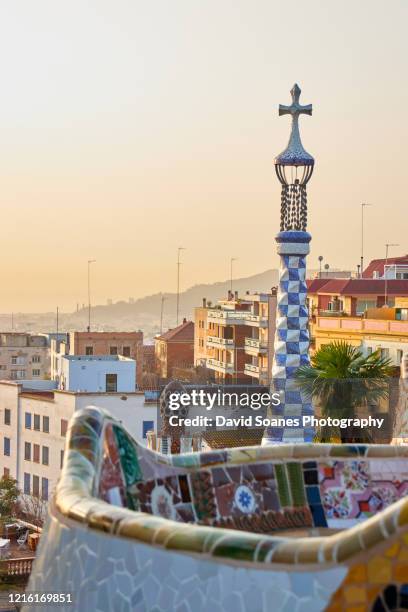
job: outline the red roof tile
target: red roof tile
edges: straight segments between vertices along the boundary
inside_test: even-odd
[[[308,280],[306,281],[309,293],[315,293],[319,291],[322,287],[324,285],[330,281],[332,279],[324,278],[318,278],[316,279]]]
[[[382,277],[384,273],[384,266],[386,262],[386,258],[382,259],[378,259],[372,260],[362,274],[363,278],[373,278],[374,272],[378,272]],[[388,264],[397,264],[408,265],[408,255],[397,257],[389,257],[387,261]]]
[[[316,293],[320,294],[341,295],[353,296],[354,295],[384,295],[385,291],[385,283],[384,279],[364,279],[328,279],[325,283],[320,286],[313,284],[317,281],[312,281],[308,287],[309,294]],[[387,283],[387,293],[391,296],[408,296],[408,280],[401,280],[389,279]],[[316,279],[320,281],[324,279]]]
[[[319,292],[320,293],[336,294],[337,293],[341,294],[344,288],[350,283],[350,279],[329,279],[321,288]]]
[[[194,342],[194,323],[191,321],[187,321],[174,328],[169,330],[156,338],[159,340],[162,340],[176,342]]]

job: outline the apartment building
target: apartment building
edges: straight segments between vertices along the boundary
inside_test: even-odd
[[[331,279],[319,278],[311,281],[307,281],[309,314],[313,317],[325,315],[330,316],[334,315],[363,316],[368,308],[380,308],[386,304],[393,307],[397,300],[408,296],[408,279],[375,279],[371,278],[349,279]]]
[[[208,318],[207,316],[208,310],[211,305],[212,304],[208,303],[204,297],[203,300],[202,307],[197,307],[194,309],[195,313],[194,338],[194,366],[205,366],[207,359],[207,340]]]
[[[131,435],[141,442],[146,443],[147,431],[157,431],[157,404],[151,401],[141,392],[132,392],[78,393],[52,389],[52,382],[44,381],[42,387],[31,380],[23,383],[0,381],[0,475],[6,474],[16,479],[22,492],[27,495],[33,495],[47,500],[57,483],[64,458],[65,438],[70,418],[75,411],[90,405],[95,405],[105,409],[122,422]]]
[[[0,380],[38,380],[45,379],[50,377],[50,353],[48,339],[46,335],[35,335],[27,333],[8,332],[6,333],[0,333]]]
[[[373,308],[366,310],[364,317],[341,316],[317,316],[311,321],[310,328],[314,346],[316,350],[322,346],[337,340],[343,340],[352,345],[360,347],[366,355],[379,350],[382,356],[390,359],[393,365],[400,366],[404,354],[408,352],[408,299],[396,299],[395,308]]]
[[[231,384],[239,381],[243,383],[269,384],[271,377],[276,311],[276,291],[270,293],[246,294],[243,298],[239,298],[237,293],[229,292],[227,300],[221,300],[214,306],[204,299],[201,307],[195,308],[194,364],[204,366],[213,371],[215,381],[221,384]]]
[[[143,331],[127,332],[81,332],[77,331],[68,333],[68,337],[66,342],[56,341],[51,341],[51,377],[55,379],[57,375],[57,366],[59,355],[64,354],[69,355],[84,356],[121,355],[121,356],[134,359],[137,364],[137,373],[136,380],[138,388],[142,386],[143,366]]]
[[[155,338],[155,356],[157,372],[160,378],[173,378],[173,371],[177,368],[189,368],[193,366],[194,360],[194,322],[183,319],[182,324],[160,335]]]

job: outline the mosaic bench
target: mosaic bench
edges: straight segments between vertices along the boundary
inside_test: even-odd
[[[170,456],[160,455],[136,443],[109,414],[92,406],[75,414],[68,431],[66,457],[58,487],[49,507],[49,516],[28,587],[29,591],[73,593],[74,605],[58,604],[58,610],[205,612],[286,611],[380,611],[408,609],[408,496],[408,446],[304,444],[254,447]],[[31,603],[23,610],[44,610]]]

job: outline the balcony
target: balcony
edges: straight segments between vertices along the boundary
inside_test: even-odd
[[[268,316],[254,315],[250,313],[247,313],[245,323],[246,321],[246,325],[253,327],[257,327],[266,328],[268,325]]]
[[[212,348],[223,348],[234,349],[234,340],[215,336],[207,336],[207,340],[206,341],[207,347]]]
[[[256,356],[260,354],[266,354],[268,347],[267,342],[262,341],[258,339],[252,338],[245,338],[245,354]]]
[[[332,317],[340,317],[347,316],[346,312],[342,310],[336,310],[320,309],[318,310],[318,314],[319,316]]]
[[[371,334],[390,336],[397,336],[406,339],[408,335],[408,321],[404,321],[380,319],[367,319],[356,317],[317,317],[313,335],[316,336],[316,330],[323,331],[332,331],[338,333],[344,333],[348,334],[355,332],[362,335]]]
[[[225,374],[234,374],[234,365],[231,363],[229,363],[217,360],[212,358],[208,358],[206,364],[209,369]]]
[[[245,325],[248,312],[246,311],[225,310],[219,309],[208,310],[207,317],[208,321],[217,323],[221,325]]]
[[[256,365],[252,364],[248,363],[250,364],[245,364],[244,373],[246,375],[256,378],[262,382],[267,382],[268,378],[268,371],[266,367],[260,367]]]

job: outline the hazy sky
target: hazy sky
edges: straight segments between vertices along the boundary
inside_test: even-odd
[[[313,236],[309,267],[316,267],[319,254],[333,267],[356,267],[360,256],[360,202],[374,203],[366,217],[366,259],[384,256],[386,241],[401,244],[392,254],[408,253],[408,225],[406,177],[408,162],[407,0],[313,0],[284,3],[280,0],[72,0],[68,2],[5,0],[0,5],[0,92],[1,312],[70,309],[87,300],[87,259],[97,259],[93,267],[94,303],[175,290],[177,247],[183,245],[182,287],[228,278],[230,256],[239,258],[235,265],[236,276],[250,275],[278,265],[274,237],[279,227],[279,187],[272,160],[287,144],[290,118],[277,116],[277,104],[290,102],[289,90],[296,80],[302,89],[301,103],[314,103],[313,116],[300,119],[304,147],[316,157],[316,170],[309,186],[309,230]]]

